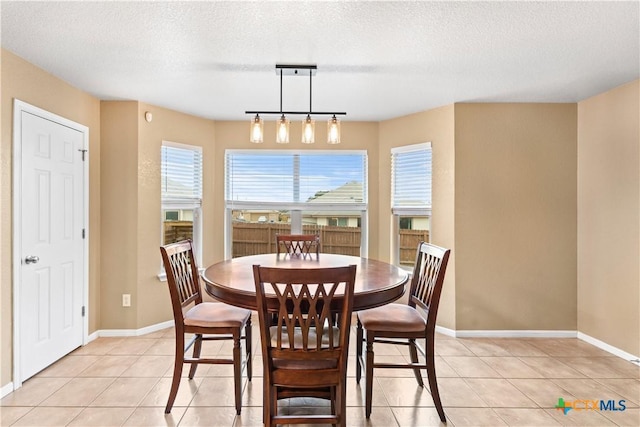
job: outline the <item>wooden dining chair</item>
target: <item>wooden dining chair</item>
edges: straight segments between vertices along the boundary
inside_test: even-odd
[[[276,234],[276,249],[278,256],[282,253],[288,254],[292,256],[306,256],[314,253],[318,255],[320,251],[320,239],[319,235],[313,234],[292,234],[286,235]]]
[[[360,383],[363,361],[363,328],[366,332],[366,374],[365,415],[369,419],[372,409],[372,388],[374,368],[412,368],[419,386],[424,387],[420,369],[426,369],[431,393],[436,409],[442,422],[446,421],[438,390],[434,359],[434,337],[438,307],[450,250],[426,243],[419,242],[409,293],[408,304],[390,304],[380,307],[359,312],[357,316],[356,352],[356,382]],[[374,363],[374,342],[405,345],[409,346],[411,364]],[[417,339],[425,339],[426,352],[418,343]],[[424,364],[419,363],[418,350],[426,360]]]
[[[241,413],[242,371],[244,367],[249,381],[252,375],[251,352],[251,311],[217,302],[203,302],[198,270],[194,256],[191,239],[160,247],[168,283],[174,316],[176,337],[173,379],[165,413],[170,413],[177,394],[184,364],[191,364],[189,379],[193,379],[199,364],[233,364],[235,388],[235,405],[237,414]],[[233,340],[233,358],[200,358],[202,342],[210,340]],[[241,351],[241,340],[245,341],[245,358],[242,362]],[[185,347],[185,334],[195,334],[189,343]],[[184,355],[193,345],[193,354],[191,358]],[[241,333],[243,327],[245,331],[244,337]]]
[[[356,266],[312,269],[288,269],[261,267],[254,264],[253,269],[256,290],[264,370],[264,425],[269,426],[280,424],[328,423],[342,426],[346,426],[346,372]],[[294,415],[278,414],[278,400],[292,397],[317,397],[331,400],[331,415]],[[338,310],[339,314],[336,324],[330,321],[332,310]],[[274,322],[272,313],[277,314]]]

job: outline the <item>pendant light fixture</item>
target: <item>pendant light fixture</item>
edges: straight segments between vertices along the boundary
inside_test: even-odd
[[[255,143],[263,143],[263,128],[264,122],[262,118],[261,119],[257,113],[255,117],[252,121],[250,129],[250,142]]]
[[[312,82],[313,70],[309,70],[309,112],[306,117],[306,118],[302,123],[302,133],[301,142],[305,144],[311,144],[315,142],[315,121],[311,119],[310,114],[312,110]]]
[[[335,115],[327,122],[327,144],[340,144],[340,123]]]
[[[276,142],[282,144],[289,144],[289,136],[290,120],[286,118],[283,113],[277,123],[276,138]]]
[[[324,115],[332,115],[327,124],[327,143],[332,144],[336,144],[340,143],[340,121],[335,117],[338,115],[346,115],[346,112],[316,112],[312,110],[312,79],[317,69],[317,65],[298,65],[276,64],[276,71],[280,76],[280,111],[245,111],[246,114],[255,114],[255,117],[251,120],[250,137],[250,141],[254,143],[263,143],[263,120],[259,115],[279,115],[280,117],[276,123],[276,142],[282,144],[289,143],[290,135],[290,120],[285,116],[290,115],[306,115],[306,117],[302,122],[302,129],[301,142],[307,144],[311,144],[315,142],[315,121],[311,116]],[[308,71],[309,77],[309,111],[283,111],[282,104],[282,97],[283,75],[302,76],[306,74],[304,71]]]
[[[302,123],[302,135],[301,142],[307,144],[311,144],[315,142],[315,120],[311,119],[309,113],[306,118]]]
[[[276,129],[276,143],[283,144],[289,144],[289,134],[290,120],[286,119],[286,118],[282,111],[282,83],[283,75],[281,70],[280,75],[280,114],[281,116],[277,124]]]

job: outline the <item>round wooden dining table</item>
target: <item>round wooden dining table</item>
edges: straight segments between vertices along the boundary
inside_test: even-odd
[[[205,290],[211,297],[228,304],[253,310],[257,310],[257,303],[253,270],[253,265],[292,269],[296,268],[313,269],[356,265],[356,277],[354,291],[353,311],[368,309],[384,305],[394,301],[401,297],[404,293],[408,276],[407,272],[391,264],[371,259],[344,255],[322,253],[318,255],[296,256],[272,253],[268,254],[245,256],[219,262],[208,267],[202,274]]]

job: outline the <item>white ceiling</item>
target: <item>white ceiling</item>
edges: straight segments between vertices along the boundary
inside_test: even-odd
[[[279,78],[275,70],[275,63],[317,64],[318,71],[313,80],[313,109],[317,111],[347,111],[346,120],[382,120],[457,102],[576,102],[640,77],[640,2],[628,2],[138,2],[13,2],[1,1],[1,46],[65,81],[104,100],[137,100],[203,117],[228,120],[247,119],[244,110],[279,110]],[[308,110],[308,78],[284,77],[282,107],[286,110]]]

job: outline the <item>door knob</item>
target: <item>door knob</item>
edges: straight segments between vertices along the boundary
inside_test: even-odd
[[[39,262],[39,257],[34,255],[30,255],[32,256],[27,256],[25,259],[25,263],[28,264],[34,264],[38,262]]]

